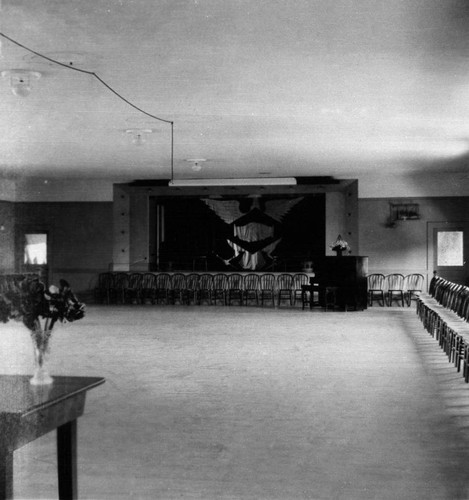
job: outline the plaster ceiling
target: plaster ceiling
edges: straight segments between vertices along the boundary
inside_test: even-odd
[[[0,9],[0,32],[31,49],[73,67],[93,72],[122,96],[147,113],[174,122],[174,177],[334,176],[344,178],[362,177],[369,172],[465,172],[469,155],[469,3],[464,0],[106,0],[3,0]],[[92,75],[53,64],[2,37],[0,70],[29,69],[42,73],[27,98],[13,96],[6,78],[0,79],[0,163],[2,174],[8,177],[30,176],[129,179],[158,179],[171,177],[171,125],[148,117],[121,100]],[[127,129],[151,129],[141,146],[133,144]],[[187,159],[204,159],[197,171]]]

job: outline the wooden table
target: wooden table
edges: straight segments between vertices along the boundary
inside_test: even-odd
[[[58,491],[60,499],[77,499],[77,445],[76,440],[77,418],[83,414],[87,391],[104,383],[105,379],[98,377],[73,377],[55,376],[53,384],[44,386],[32,386],[29,381],[31,377],[22,375],[0,375],[0,500],[13,498],[13,451],[57,428]]]

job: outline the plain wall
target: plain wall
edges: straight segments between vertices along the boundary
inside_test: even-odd
[[[92,289],[99,273],[108,270],[112,260],[112,203],[98,202],[40,202],[36,203],[15,203],[17,235],[24,231],[47,231],[49,235],[49,283],[57,283],[60,278],[64,278],[71,283],[73,289],[77,292],[85,292]],[[21,263],[20,249],[17,247],[17,259],[16,266],[18,271]]]
[[[372,198],[359,200],[360,222],[360,254],[369,257],[369,273],[378,272],[385,274],[397,272],[404,274],[415,272],[421,273],[431,278],[433,265],[427,261],[427,232],[429,223],[438,222],[469,222],[469,197],[454,197],[426,198]],[[418,203],[420,212],[420,220],[397,221],[392,228],[390,221],[390,203]]]
[[[14,272],[15,265],[14,258],[15,211],[14,203],[6,201],[0,201],[0,273],[10,273]]]
[[[408,166],[404,167],[397,165],[399,171],[386,165],[376,165],[376,171],[358,177],[358,195],[360,199],[373,198],[410,197],[460,197],[467,196],[469,192],[469,177],[466,172],[440,172],[436,171],[414,172]],[[132,179],[91,179],[63,177],[58,178],[28,177],[14,179],[0,179],[0,200],[22,202],[59,201],[113,201],[113,185],[117,183],[128,183]],[[356,177],[351,171],[350,176]]]

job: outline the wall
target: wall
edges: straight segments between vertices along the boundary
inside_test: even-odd
[[[10,272],[14,271],[14,224],[16,215],[18,225],[45,225],[50,228],[54,250],[51,279],[55,280],[63,276],[74,284],[75,289],[87,290],[99,271],[107,270],[113,259],[113,218],[112,185],[98,184],[97,191],[90,183],[89,201],[84,199],[86,192],[85,183],[80,183],[78,189],[72,193],[72,182],[68,189],[64,183],[45,184],[40,190],[38,185],[21,183],[21,190],[11,181],[1,181],[0,186],[0,199],[11,201],[0,201],[0,225],[4,223],[5,231],[0,233],[0,272]],[[398,197],[396,179],[380,176],[381,184],[386,190],[372,192],[373,197],[358,198],[359,228],[359,245],[352,244],[352,253],[369,256],[369,272],[404,272],[420,272],[427,274],[432,272],[431,265],[427,265],[427,227],[430,222],[469,220],[469,196],[430,197],[440,189],[440,194],[445,193],[451,188],[455,192],[468,192],[466,179],[450,177],[450,183],[436,183],[434,174],[428,181],[433,187],[434,192],[412,198],[407,194],[421,192],[429,186],[413,183],[401,192],[402,197]],[[122,216],[117,205],[115,218],[124,217],[126,224],[122,227],[116,227],[116,239],[125,237],[125,246],[115,246],[122,254],[122,248],[129,250],[128,235],[120,231],[130,231],[130,221],[146,221],[148,214],[147,206],[137,206],[126,199],[125,203],[127,212]],[[419,202],[421,219],[398,222],[395,228],[388,228],[389,203],[407,202]],[[125,257],[125,264],[139,260],[148,248],[147,236],[133,235],[140,243]],[[346,223],[337,224],[325,242],[333,241]],[[61,198],[68,201],[22,203],[50,195],[53,200]],[[359,190],[361,196],[371,190],[370,183],[360,179]],[[349,208],[340,203],[340,213],[348,212]],[[396,197],[381,197],[386,193],[395,191]],[[138,270],[141,264],[136,264],[133,269]],[[106,201],[96,201],[104,197]]]
[[[0,200],[7,201],[16,201],[16,194],[17,190],[15,181],[10,179],[0,179]]]
[[[331,192],[326,193],[326,218],[325,241],[325,255],[336,255],[329,246],[336,241],[339,234],[348,243],[353,255],[363,255],[360,253],[359,234],[358,229],[359,225],[358,192],[358,181],[354,181],[347,186],[343,191]]]
[[[430,222],[456,222],[469,221],[469,197],[432,198],[426,197],[424,198],[394,198],[382,199],[372,198],[359,200],[360,222],[360,254],[369,257],[369,273],[380,272],[384,274],[395,272],[406,274],[413,272],[418,272],[431,277],[433,271],[432,264],[427,262],[427,228]],[[414,202],[419,204],[421,218],[417,220],[398,221],[394,227],[389,227],[390,203],[400,203]]]
[[[358,179],[358,196],[362,199],[371,198],[412,197],[462,197],[469,195],[469,176],[464,169],[459,168],[460,172],[434,171],[415,172],[408,166],[397,165],[391,167],[387,165],[376,165],[375,172],[368,172],[364,175],[356,175],[350,172],[350,176]],[[42,201],[113,201],[113,185],[117,183],[128,183],[129,179],[120,179],[116,177],[104,179],[91,179],[64,177],[48,177],[25,177],[13,179],[0,178],[0,200],[9,201],[37,202]]]
[[[6,201],[0,201],[0,273],[10,273],[14,272],[14,229],[15,223],[14,204]]]
[[[49,179],[33,177],[23,177],[15,180],[14,187],[15,201],[22,202],[38,202],[42,201],[53,202],[58,202],[62,201],[73,202],[112,201],[113,181],[106,179],[81,179],[64,177],[60,178],[54,177]],[[1,187],[4,181],[0,181],[0,197],[2,193]]]
[[[408,166],[397,166],[377,165],[375,171],[359,177],[359,198],[371,198],[412,197],[463,197],[469,195],[469,176],[465,168],[459,168],[460,172],[434,171],[427,170],[418,172],[412,171],[412,168]]]
[[[79,202],[40,202],[36,203],[15,203],[17,231],[46,230],[49,235],[50,256],[49,269],[49,283],[55,283],[61,278],[67,279],[72,285],[74,290],[83,293],[93,288],[98,272],[107,271],[112,259],[112,203],[96,202],[83,203]],[[21,264],[18,260],[17,267]],[[18,249],[17,255],[21,254]]]

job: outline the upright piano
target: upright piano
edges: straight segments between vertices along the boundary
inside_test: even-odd
[[[343,256],[339,257],[331,256],[327,256],[314,259],[313,265],[315,276],[310,281],[311,286],[318,291],[319,299],[319,304],[325,307],[330,304],[345,310],[352,309],[362,310],[367,308],[367,289],[368,257],[360,256]]]

